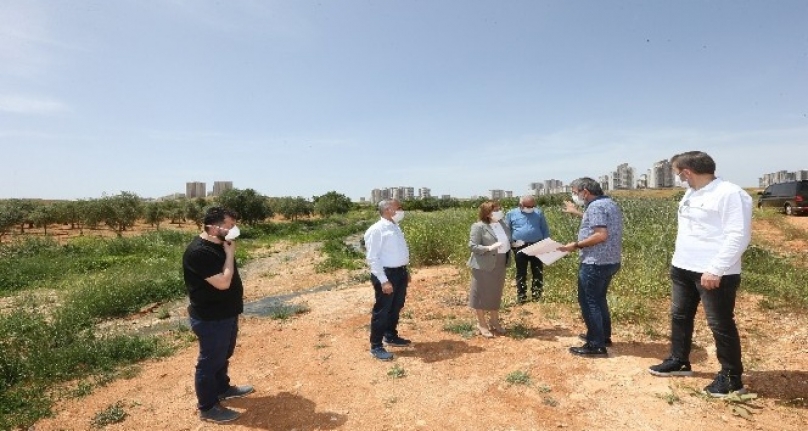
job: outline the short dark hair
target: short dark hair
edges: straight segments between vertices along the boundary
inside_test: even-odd
[[[223,223],[226,217],[229,217],[235,220],[239,219],[238,218],[238,214],[234,211],[223,207],[215,206],[207,209],[203,221],[204,225],[217,225]]]
[[[571,188],[574,188],[578,190],[587,190],[591,194],[595,196],[602,196],[604,193],[602,188],[599,182],[591,178],[587,177],[583,177],[575,180],[571,183]]]
[[[683,169],[688,169],[697,174],[708,174],[713,175],[715,174],[716,166],[715,161],[707,153],[699,151],[690,151],[674,155],[670,160],[671,165],[681,171]]]

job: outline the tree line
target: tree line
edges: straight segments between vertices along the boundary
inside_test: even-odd
[[[336,214],[344,214],[363,204],[355,203],[343,194],[333,191],[308,199],[300,196],[268,197],[249,189],[231,189],[212,199],[199,198],[189,199],[184,197],[154,201],[146,201],[134,193],[125,191],[115,195],[105,195],[97,199],[46,202],[32,199],[9,199],[0,201],[0,241],[16,229],[23,235],[26,229],[43,228],[46,235],[48,227],[54,225],[67,225],[83,234],[84,229],[98,229],[104,227],[113,231],[119,236],[140,220],[156,228],[166,222],[179,225],[190,222],[201,228],[203,215],[208,207],[215,205],[227,207],[239,213],[241,223],[252,225],[263,222],[277,214],[289,220],[316,215],[326,217]],[[489,198],[481,197],[469,200],[430,197],[421,199],[408,199],[400,201],[404,210],[429,212],[452,208],[476,208]],[[566,195],[543,195],[537,197],[537,205],[560,205]],[[518,198],[507,198],[500,201],[504,209],[518,206]]]
[[[46,202],[32,199],[9,199],[0,201],[0,239],[16,230],[23,235],[27,229],[42,228],[47,236],[48,227],[54,225],[64,225],[83,233],[85,229],[98,229],[104,227],[113,231],[119,236],[125,231],[134,227],[139,219],[158,229],[162,223],[181,224],[190,222],[201,228],[203,215],[208,207],[216,205],[228,207],[239,214],[241,223],[253,225],[279,214],[291,220],[316,214],[326,217],[335,214],[347,213],[355,206],[348,197],[334,191],[308,199],[301,197],[267,197],[251,189],[231,189],[212,199],[199,198],[189,199],[185,197],[155,201],[146,201],[134,193],[125,191],[115,195],[105,195],[97,199]]]

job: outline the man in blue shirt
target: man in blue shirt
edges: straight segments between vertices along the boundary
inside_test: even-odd
[[[587,341],[582,347],[570,347],[570,353],[581,356],[608,356],[606,346],[611,345],[611,325],[610,312],[607,301],[607,291],[612,278],[619,270],[621,265],[623,218],[620,208],[611,198],[605,195],[599,183],[593,179],[585,177],[574,180],[571,184],[573,202],[566,202],[564,211],[582,217],[581,224],[576,241],[567,244],[558,250],[570,252],[580,250],[580,261],[578,277],[578,299],[587,332],[579,336]],[[577,209],[580,205],[585,208],[583,212]]]
[[[510,229],[512,238],[512,247],[516,269],[517,299],[519,303],[527,302],[527,269],[529,264],[532,276],[531,295],[534,301],[540,300],[543,292],[543,268],[542,263],[538,257],[519,253],[521,249],[540,241],[550,236],[550,231],[545,217],[541,210],[536,207],[535,197],[531,194],[520,197],[519,207],[511,210],[507,213],[505,220]]]

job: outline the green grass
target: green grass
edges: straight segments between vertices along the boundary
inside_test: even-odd
[[[395,379],[399,379],[404,377],[407,375],[406,370],[396,363],[387,373],[388,376]]]
[[[113,336],[94,333],[91,319],[84,315],[57,313],[47,316],[40,312],[18,309],[13,312],[0,316],[0,389],[0,429],[10,429],[31,424],[41,417],[49,415],[55,400],[52,395],[53,388],[60,383],[89,376],[110,376],[114,378],[119,369],[126,370],[125,366],[150,358],[164,357],[174,351],[169,343],[159,338],[122,335]],[[79,387],[76,396],[86,392],[89,388]]]
[[[508,374],[505,379],[507,383],[514,385],[528,385],[532,382],[530,376],[527,372],[519,370],[521,371],[515,371]]]
[[[347,269],[351,270],[363,268],[365,266],[364,261],[364,255],[359,251],[355,249],[351,246],[345,243],[343,239],[330,239],[325,241],[321,250],[326,255],[326,259],[315,267],[316,271],[322,273],[332,272],[339,269]]]
[[[295,304],[282,304],[272,308],[270,312],[268,313],[268,317],[274,320],[287,320],[296,315],[301,314],[307,313],[310,309],[307,305]]]
[[[615,199],[621,207],[624,217],[623,251],[621,268],[612,281],[608,295],[613,321],[646,325],[659,318],[659,304],[668,300],[670,292],[669,272],[677,228],[675,198],[620,197]],[[454,209],[429,213],[412,213],[401,223],[416,265],[451,263],[458,266],[461,274],[469,274],[465,264],[469,256],[468,241],[469,230],[476,217],[476,209]],[[752,245],[743,256],[742,290],[763,294],[765,298],[760,305],[770,308],[785,307],[803,309],[808,308],[808,275],[800,256],[783,258],[761,246]],[[577,304],[577,283],[578,255],[574,253],[544,268],[545,286],[544,303]],[[558,205],[542,208],[551,229],[551,236],[561,243],[575,240],[581,219],[562,212]],[[793,228],[780,217],[755,210],[755,217],[768,217],[791,238],[806,239],[808,233]],[[514,268],[512,264],[509,268],[509,279],[513,278]]]
[[[123,422],[128,415],[124,408],[124,402],[119,401],[114,404],[95,414],[91,422],[94,428],[102,428],[111,424]]]
[[[469,338],[475,334],[476,326],[473,322],[452,320],[444,324],[443,329],[444,331],[460,335],[464,338]]]
[[[13,304],[0,317],[0,429],[26,428],[49,414],[59,396],[81,397],[109,381],[129,376],[137,362],[170,354],[175,346],[194,342],[194,335],[183,325],[162,338],[98,332],[96,325],[102,320],[130,314],[145,305],[185,296],[180,263],[185,246],[195,234],[172,231],[155,231],[136,237],[106,239],[89,236],[79,237],[63,245],[50,238],[35,237],[0,244],[0,296],[13,296]],[[668,273],[676,232],[676,199],[619,197],[625,220],[622,269],[615,277],[608,293],[613,321],[638,324],[654,336],[656,322],[667,317],[660,309],[667,306],[670,287]],[[244,227],[236,256],[242,265],[257,251],[279,240],[298,242],[322,241],[326,260],[317,270],[323,271],[362,268],[362,254],[343,242],[348,238],[358,238],[379,216],[369,208],[342,216]],[[427,213],[411,211],[401,224],[409,245],[413,267],[447,263],[458,266],[467,278],[468,232],[476,217],[476,208],[459,208]],[[800,256],[774,252],[762,245],[753,245],[743,256],[742,290],[762,295],[761,308],[805,310],[808,306],[808,273]],[[571,255],[546,268],[544,302],[557,308],[576,307],[577,255]],[[575,239],[580,219],[561,212],[557,200],[550,199],[544,209],[554,239],[563,242]],[[784,217],[755,210],[755,217],[768,219],[788,239],[806,239],[808,234],[787,224]],[[443,329],[467,338],[474,335],[475,323],[447,317]],[[281,306],[269,318],[285,320],[308,310],[307,306]],[[530,337],[530,327],[521,323],[511,326],[508,334],[515,339]],[[113,420],[124,412],[122,404],[99,413],[99,421]],[[528,374],[514,371],[506,378],[513,384],[529,384]],[[72,389],[55,390],[70,381],[77,382]]]

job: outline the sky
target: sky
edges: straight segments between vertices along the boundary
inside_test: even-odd
[[[317,196],[334,190],[356,200],[370,197],[371,189],[404,186],[430,188],[433,195],[476,196],[497,188],[523,194],[532,182],[602,176],[626,162],[641,175],[655,163],[683,151],[702,150],[716,159],[718,176],[745,187],[754,187],[763,173],[808,169],[808,6],[805,0],[704,0],[434,1],[78,0],[66,1],[0,0],[0,147],[4,167],[0,171],[0,198],[87,199],[128,191],[151,199],[185,191],[185,182],[231,181],[237,189],[251,188],[266,196]]]

